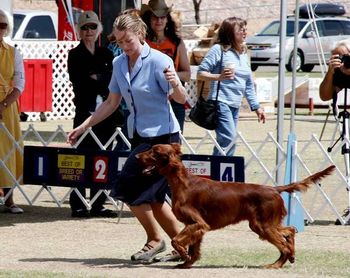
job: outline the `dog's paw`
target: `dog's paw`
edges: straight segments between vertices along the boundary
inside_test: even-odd
[[[192,267],[192,263],[184,262],[184,263],[176,265],[175,268],[184,269],[188,269]]]
[[[288,258],[289,262],[293,264],[295,261],[295,257],[293,256],[291,256]]]

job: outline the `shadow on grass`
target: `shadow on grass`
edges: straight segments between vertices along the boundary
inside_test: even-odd
[[[58,221],[79,221],[87,219],[92,219],[97,217],[81,218],[71,218],[71,209],[68,207],[48,207],[38,206],[20,205],[24,212],[23,214],[18,214],[4,213],[2,208],[0,206],[0,216],[1,220],[0,223],[0,227],[12,226],[17,224],[30,223],[46,223]],[[121,218],[128,218],[133,217],[133,214],[129,211],[121,211]],[[103,219],[117,221],[117,218],[100,218],[98,219]]]
[[[110,269],[111,268],[136,268],[143,267],[163,269],[177,269],[181,270],[181,268],[178,268],[177,265],[182,262],[152,263],[145,264],[137,263],[127,259],[111,258],[87,258],[83,259],[69,258],[31,258],[27,259],[22,259],[18,261],[25,262],[40,263],[51,262],[74,263],[82,264],[87,266],[94,267],[98,266]],[[228,269],[232,268],[241,269],[264,269],[264,266],[240,265],[230,265],[232,266],[224,265],[215,265],[211,264],[209,265],[195,265],[190,269],[224,269],[224,268]]]

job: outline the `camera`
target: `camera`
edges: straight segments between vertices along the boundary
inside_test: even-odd
[[[345,68],[350,68],[350,55],[340,55],[339,58],[343,64]]]

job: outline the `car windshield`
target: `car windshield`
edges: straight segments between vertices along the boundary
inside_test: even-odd
[[[273,21],[265,28],[260,32],[256,35],[259,36],[279,36],[280,34],[280,21]],[[286,34],[288,38],[294,36],[294,21],[290,21],[290,20],[286,22],[287,28]],[[306,24],[308,22],[304,21],[299,21],[299,32],[301,31]]]
[[[15,35],[18,30],[18,29],[22,23],[23,19],[24,19],[25,15],[21,14],[14,14],[14,20],[13,18],[14,23],[12,36],[14,37]]]

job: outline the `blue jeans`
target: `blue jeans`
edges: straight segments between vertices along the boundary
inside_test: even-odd
[[[233,156],[235,149],[235,143],[231,148],[226,150],[226,149],[230,144],[235,139],[239,116],[239,108],[235,108],[231,107],[224,103],[219,101],[218,104],[218,126],[215,131],[216,133],[216,137],[217,141],[221,148],[225,150],[227,156]],[[214,146],[213,155],[222,155],[218,149]]]

